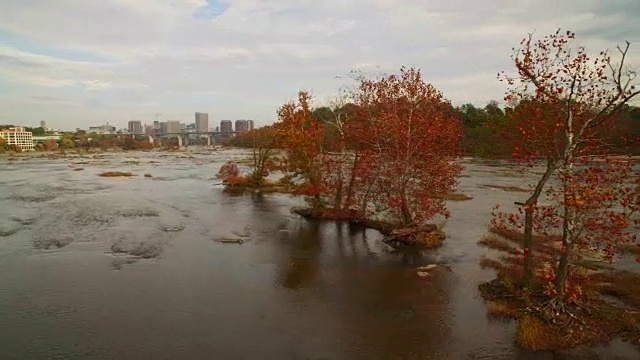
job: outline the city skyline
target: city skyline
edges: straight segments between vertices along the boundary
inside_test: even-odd
[[[99,1],[60,0],[55,2],[4,1],[0,6],[0,122],[17,123],[33,126],[44,120],[54,128],[70,129],[108,122],[124,127],[129,120],[153,121],[153,113],[188,114],[181,121],[193,116],[193,110],[207,112],[214,119],[255,119],[256,124],[265,125],[276,119],[277,108],[295,97],[299,90],[309,90],[318,99],[313,105],[321,105],[337,94],[340,87],[349,84],[348,75],[352,69],[372,73],[396,71],[403,65],[420,67],[425,78],[456,105],[467,103],[482,105],[491,100],[502,100],[506,86],[495,78],[499,70],[513,71],[512,48],[530,32],[543,36],[560,27],[576,32],[578,41],[592,52],[607,48],[615,52],[615,46],[629,40],[632,44],[628,60],[631,67],[640,67],[640,22],[635,21],[640,13],[640,2],[629,0],[562,2],[547,0],[480,1],[464,3],[447,1],[383,0],[346,2],[331,0],[303,3],[290,0],[263,1],[247,0]],[[94,21],[108,13],[110,26]]]

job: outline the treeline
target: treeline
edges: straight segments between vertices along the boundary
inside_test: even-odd
[[[507,107],[503,109],[499,106],[497,101],[490,101],[485,107],[477,107],[472,104],[466,104],[452,108],[455,115],[461,120],[463,132],[460,141],[462,155],[487,158],[507,158],[512,156],[513,145],[511,140],[504,137],[510,135],[505,131],[517,119],[513,118],[515,107]],[[612,153],[640,155],[640,107],[630,106],[624,106],[616,116],[616,129],[608,134],[608,142]],[[358,107],[351,102],[343,105],[331,107],[326,106],[314,108],[311,115],[323,124],[324,136],[322,145],[324,149],[331,149],[337,143],[339,136],[338,129],[330,123],[336,118],[353,119]],[[246,132],[224,140],[222,145],[249,148],[253,148],[253,132]],[[347,141],[346,145],[347,149],[355,149],[357,144]]]

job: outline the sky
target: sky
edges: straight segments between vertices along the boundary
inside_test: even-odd
[[[349,72],[353,70],[375,73],[395,72],[403,65],[421,68],[424,77],[456,105],[471,103],[482,106],[491,100],[502,100],[506,86],[497,80],[496,75],[501,70],[512,71],[511,50],[529,32],[543,36],[559,28],[576,32],[578,42],[597,52],[630,41],[629,65],[640,68],[640,1],[634,0],[207,0],[0,0],[0,123],[33,126],[45,120],[48,127],[66,130],[110,123],[123,128],[130,119],[150,123],[158,116],[159,121],[174,120],[193,123],[195,111],[208,112],[212,127],[224,119],[254,119],[258,126],[275,121],[277,108],[303,90],[312,92],[316,105],[325,105],[344,86],[349,84]]]

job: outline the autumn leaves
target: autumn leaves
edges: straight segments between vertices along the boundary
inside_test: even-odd
[[[460,120],[454,115],[452,106],[433,86],[424,82],[419,70],[402,68],[399,75],[389,75],[379,79],[357,78],[358,85],[349,95],[348,102],[352,104],[347,111],[334,111],[331,117],[320,119],[313,116],[309,94],[301,92],[296,102],[287,103],[280,108],[275,126],[280,144],[286,151],[287,170],[298,177],[305,185],[301,187],[301,193],[308,196],[314,208],[329,208],[335,213],[366,219],[386,220],[400,227],[420,226],[437,214],[447,215],[444,200],[435,198],[433,194],[453,192],[461,167],[456,161],[462,131]],[[324,137],[326,128],[334,129],[333,141],[327,144]]]

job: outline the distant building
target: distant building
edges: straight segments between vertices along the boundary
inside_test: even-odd
[[[24,127],[14,127],[6,129],[0,130],[0,135],[6,142],[7,146],[14,146],[24,151],[33,151],[35,147],[34,148],[33,133],[31,132],[26,132]]]
[[[158,128],[156,131],[161,134],[165,134],[169,131],[168,130],[167,122],[161,122],[159,123],[158,124]]]
[[[208,113],[204,113],[196,112],[195,115],[195,128],[197,132],[208,132],[209,130]]]
[[[182,129],[181,124],[178,120],[171,120],[166,122],[166,133],[171,133],[169,134],[178,133],[182,133]]]
[[[233,132],[233,124],[231,120],[222,120],[220,123],[220,132],[224,134],[228,134]]]
[[[245,132],[249,130],[247,120],[236,120],[235,123],[235,131],[238,132]]]
[[[111,125],[107,124],[99,126],[90,126],[88,132],[87,130],[88,133],[107,134],[115,134],[116,132],[116,127]]]
[[[47,130],[46,122],[45,121],[41,121],[40,123],[40,127],[45,130]]]
[[[155,132],[154,125],[146,125],[144,130],[146,135],[147,134],[151,135],[155,134]]]
[[[132,134],[142,134],[143,132],[142,124],[141,121],[129,121],[128,124],[128,132]]]
[[[252,120],[247,120],[248,128],[249,131],[254,129],[254,121]]]

